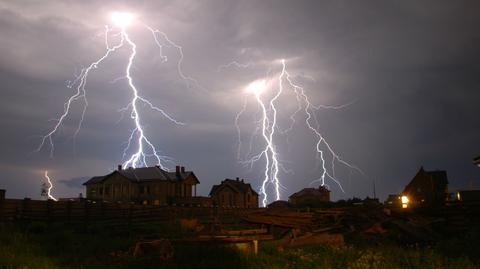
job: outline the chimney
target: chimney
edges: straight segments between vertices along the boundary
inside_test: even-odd
[[[241,182],[244,183],[244,179],[241,179]]]
[[[180,166],[177,165],[176,168],[176,173],[179,174],[180,172]]]
[[[0,189],[0,201],[5,200],[5,196],[6,190],[4,189]]]
[[[121,171],[122,169],[122,165],[120,163],[118,166],[118,171]]]
[[[239,181],[239,177],[236,177],[236,181]]]
[[[185,173],[185,167],[183,166],[181,166],[181,173]]]

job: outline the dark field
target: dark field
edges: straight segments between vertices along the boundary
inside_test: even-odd
[[[173,244],[174,257],[167,261],[162,261],[157,258],[133,258],[132,249],[138,240],[149,238],[157,238],[162,234],[168,234],[172,237],[182,232],[178,225],[161,226],[157,225],[133,231],[95,226],[81,227],[73,227],[62,224],[53,224],[49,226],[41,222],[24,224],[4,224],[0,226],[0,268],[33,268],[37,269],[48,268],[230,268],[355,268],[480,268],[480,234],[478,229],[471,229],[467,232],[427,244],[404,244],[387,238],[371,237],[346,238],[346,245],[341,247],[318,246],[278,249],[270,242],[260,242],[258,256],[244,254],[227,246],[205,243]]]

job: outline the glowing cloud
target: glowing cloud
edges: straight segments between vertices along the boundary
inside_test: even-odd
[[[245,88],[245,92],[248,93],[252,93],[256,95],[260,95],[267,87],[267,83],[265,79],[260,79],[262,80],[257,80],[251,83]]]
[[[135,18],[135,17],[132,13],[124,12],[113,12],[110,14],[110,18],[114,25],[119,27],[124,28],[132,23]]]

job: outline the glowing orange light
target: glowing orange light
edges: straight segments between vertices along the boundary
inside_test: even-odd
[[[408,208],[408,206],[409,202],[410,202],[408,197],[404,195],[402,197],[401,195],[402,208]]]

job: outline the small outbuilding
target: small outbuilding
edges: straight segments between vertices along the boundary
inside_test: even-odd
[[[258,208],[258,193],[254,191],[250,184],[244,182],[244,179],[239,180],[238,176],[235,180],[231,179],[226,179],[221,182],[221,184],[213,186],[209,194],[212,199],[214,206],[225,207],[253,208]]]
[[[289,197],[289,201],[291,205],[298,206],[309,206],[313,207],[321,205],[321,204],[330,202],[330,191],[324,186],[319,186],[319,188],[305,188],[300,191],[293,194]]]

